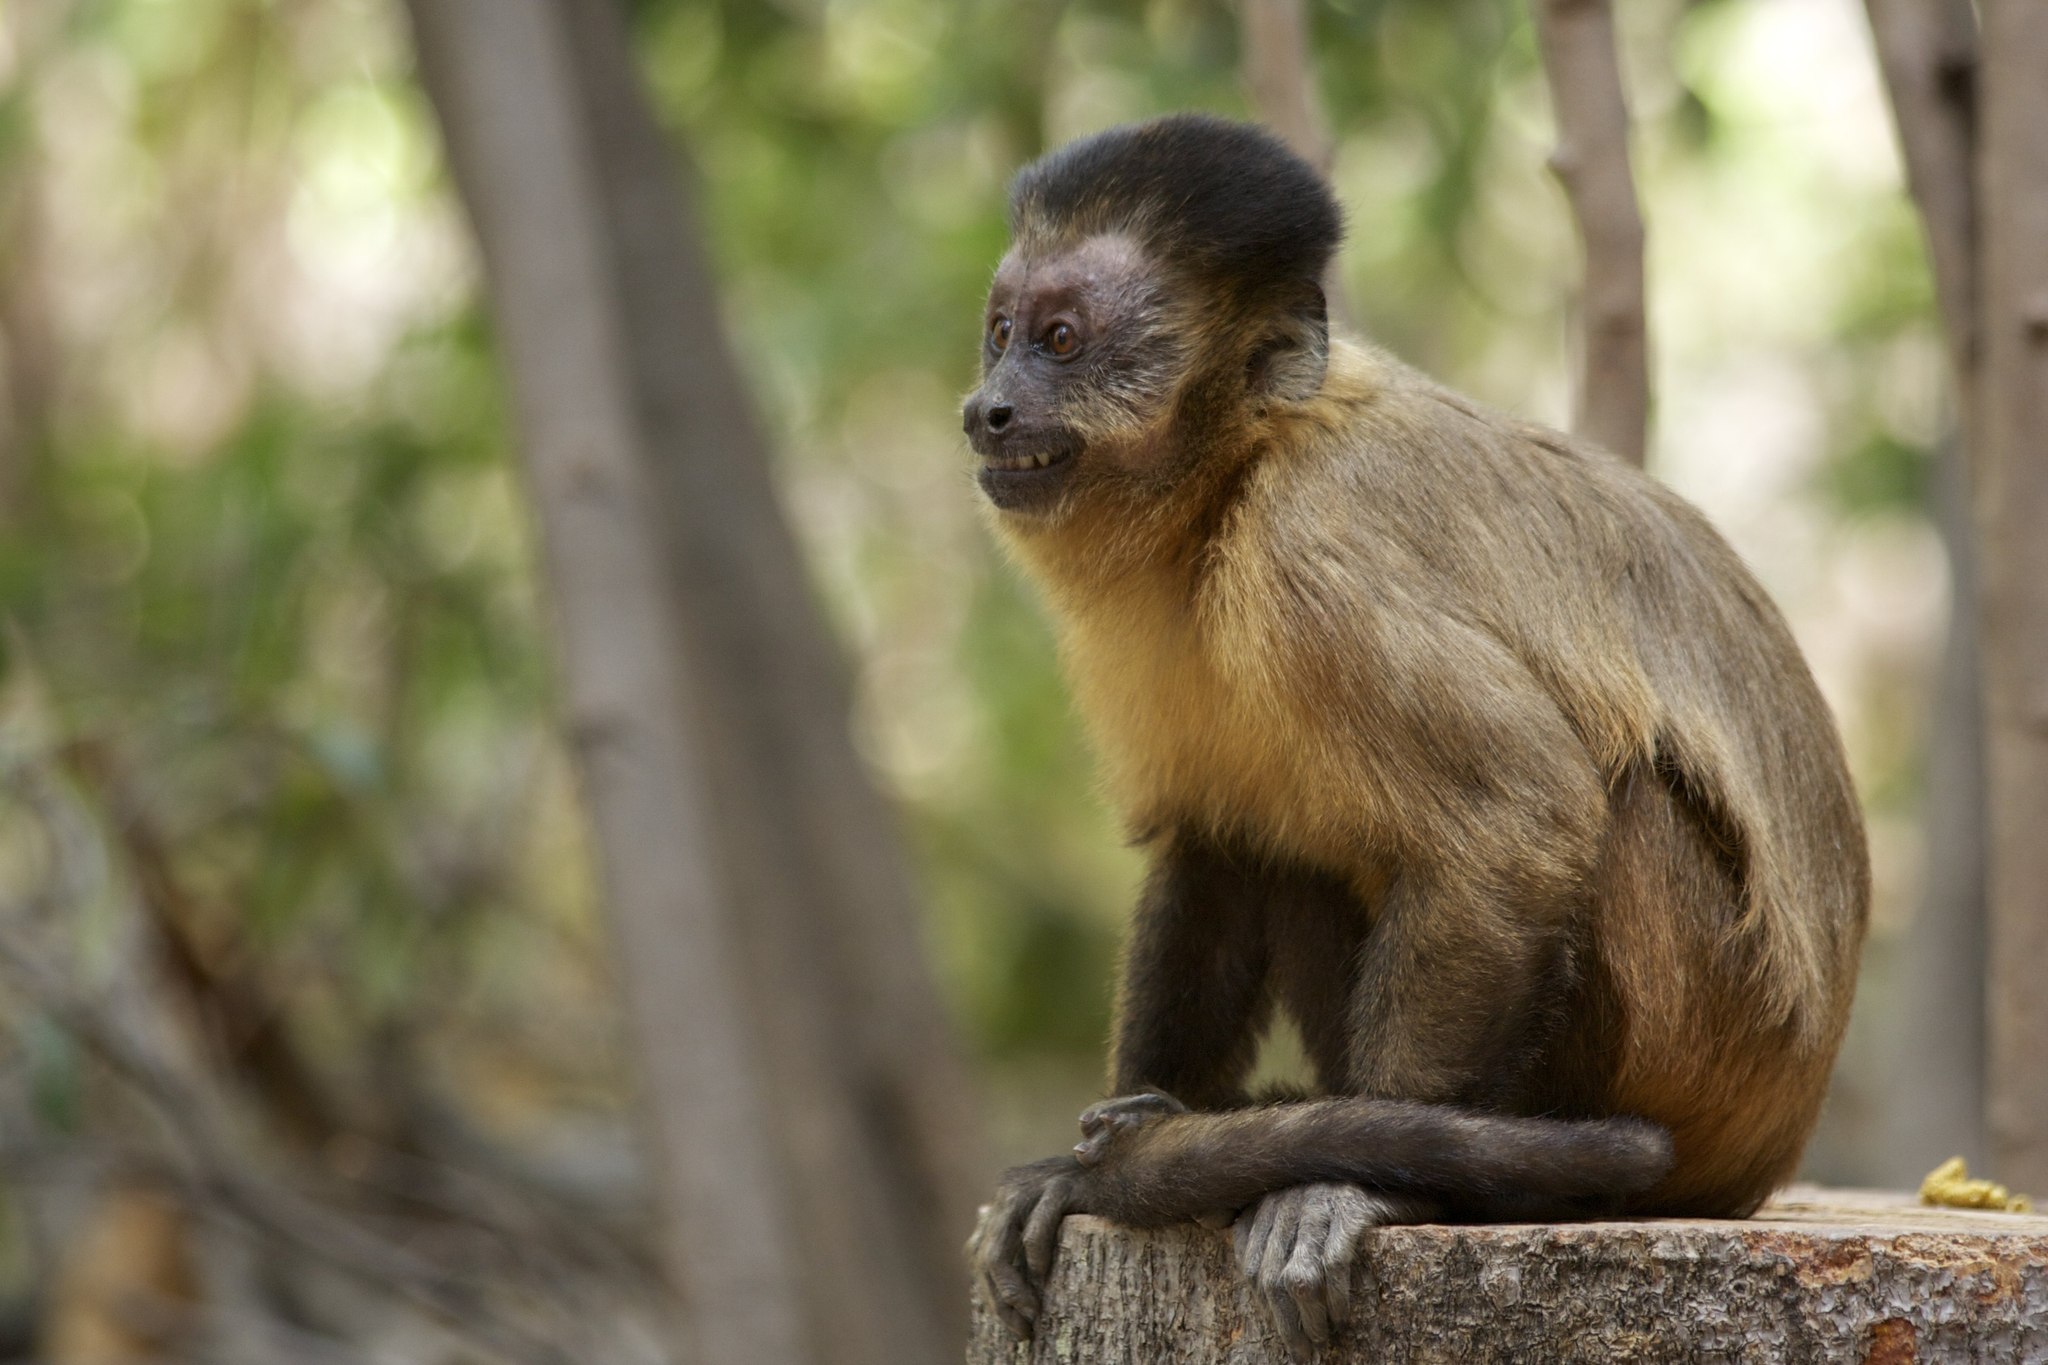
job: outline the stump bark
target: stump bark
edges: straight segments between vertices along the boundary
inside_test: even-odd
[[[1569,1224],[1398,1227],[1368,1233],[1356,1275],[1357,1319],[1342,1340],[1312,1357],[1314,1365],[1645,1363],[1824,1362],[1905,1365],[1909,1362],[2048,1363],[2048,1217],[1924,1208],[1907,1196],[1794,1187],[1747,1221],[1679,1220]],[[1189,1226],[1141,1232],[1078,1216],[1067,1219],[1037,1338],[1020,1344],[977,1305],[968,1365],[1258,1365],[1289,1360],[1233,1264],[1228,1234]]]

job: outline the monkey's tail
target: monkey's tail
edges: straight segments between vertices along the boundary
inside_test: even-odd
[[[1166,1116],[1121,1134],[1095,1174],[1104,1214],[1132,1225],[1159,1225],[1244,1207],[1260,1196],[1290,1185],[1320,1181],[1350,1181],[1382,1192],[1412,1194],[1434,1200],[1451,1218],[1522,1220],[1578,1218],[1616,1212],[1667,1174],[1673,1158],[1669,1134],[1655,1123],[1624,1117],[1577,1121],[1489,1114],[1442,1105],[1359,1098],[1331,1098],[1239,1110]]]

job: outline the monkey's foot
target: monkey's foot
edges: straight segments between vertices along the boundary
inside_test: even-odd
[[[1360,1235],[1369,1228],[1394,1223],[1425,1221],[1431,1211],[1419,1200],[1374,1193],[1347,1183],[1314,1183],[1288,1187],[1266,1195],[1239,1215],[1234,1227],[1234,1243],[1241,1268],[1263,1299],[1276,1328],[1296,1358],[1306,1356],[1311,1346],[1325,1344],[1351,1320],[1351,1268]]]
[[[1040,1291],[1050,1273],[1061,1221],[1068,1212],[1076,1211],[1076,1193],[1087,1174],[1071,1156],[1058,1156],[1007,1171],[1000,1181],[995,1200],[982,1208],[978,1224],[965,1249],[978,1291],[1005,1327],[1021,1339],[1030,1340],[1040,1308]]]
[[[1101,1101],[1085,1110],[1078,1118],[1083,1138],[1073,1149],[1075,1159],[1085,1166],[1096,1166],[1103,1158],[1111,1141],[1121,1132],[1138,1127],[1169,1115],[1189,1112],[1186,1105],[1164,1091],[1151,1090]]]

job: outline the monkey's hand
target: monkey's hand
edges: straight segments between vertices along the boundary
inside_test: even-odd
[[[995,1200],[983,1207],[976,1230],[967,1244],[967,1254],[980,1295],[1005,1326],[1020,1339],[1030,1340],[1041,1307],[1041,1291],[1051,1270],[1061,1221],[1067,1213],[1079,1211],[1079,1195],[1089,1175],[1073,1156],[1062,1155],[1009,1170],[1001,1179]]]
[[[1083,1139],[1073,1149],[1076,1160],[1085,1167],[1093,1167],[1099,1164],[1107,1153],[1110,1144],[1119,1133],[1154,1121],[1164,1116],[1189,1112],[1186,1105],[1164,1091],[1148,1090],[1102,1101],[1090,1107],[1078,1117]]]
[[[1264,1196],[1240,1214],[1234,1226],[1234,1244],[1241,1267],[1265,1303],[1274,1326],[1295,1358],[1305,1358],[1313,1345],[1324,1345],[1350,1321],[1352,1268],[1361,1234],[1372,1226],[1425,1220],[1431,1211],[1417,1200],[1378,1194],[1348,1183],[1313,1183],[1287,1187]]]

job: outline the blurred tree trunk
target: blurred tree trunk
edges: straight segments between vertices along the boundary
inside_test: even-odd
[[[1936,517],[1951,563],[1950,619],[1932,707],[1922,821],[1926,848],[1920,905],[1902,943],[1891,1004],[1894,1048],[1881,1075],[1871,1079],[1878,1131],[1870,1148],[1870,1170],[1855,1172],[1859,1182],[1912,1187],[1939,1161],[1960,1154],[1978,1170],[1994,1169],[1986,1126],[1985,762],[1974,548],[1966,473],[1956,442],[1947,442],[1936,470]]]
[[[1977,181],[1980,257],[1978,325],[1982,340],[1980,388],[1975,412],[1974,493],[1978,532],[1989,820],[1988,913],[1988,1118],[1997,1177],[2019,1188],[2048,1190],[2048,889],[2048,136],[2048,5],[2039,0],[1984,0]]]
[[[773,1158],[770,1105],[743,989],[747,973],[715,858],[717,842],[702,746],[686,707],[694,682],[684,658],[653,511],[655,495],[635,419],[598,199],[555,5],[545,0],[418,0],[412,6],[422,74],[441,118],[448,155],[478,231],[513,385],[558,624],[571,731],[595,828],[631,1032],[651,1116],[650,1157],[666,1204],[661,1248],[690,1320],[688,1357],[713,1362],[809,1359],[795,1270],[795,1218]]]
[[[58,386],[58,350],[51,319],[43,160],[33,138],[16,136],[0,147],[0,527],[15,527],[32,520],[35,510],[30,504]],[[0,42],[12,48],[12,70],[0,76],[0,120],[17,117],[13,104],[25,101],[52,35],[68,17],[65,6],[51,4],[29,14],[26,7],[0,8]]]
[[[1975,556],[1958,556],[1959,583],[1974,569],[1981,703],[1983,901],[1981,929],[1964,901],[1953,902],[1955,922],[1927,928],[1949,954],[1974,939],[1982,943],[1982,1110],[1992,1165],[2000,1179],[2022,1188],[2048,1188],[2048,996],[2039,985],[2048,968],[2048,656],[2048,283],[2048,103],[2048,10],[2033,0],[1987,0],[1974,15],[1968,0],[1867,0],[1914,195],[1921,212],[1958,387],[1975,535]],[[1954,1048],[1921,1044],[1914,1066],[1967,1065],[1967,1030],[1953,1030]],[[1951,1083],[1920,1090],[1920,1075],[1907,1074],[1899,1087],[1917,1107],[1965,1100]],[[1971,879],[1931,858],[1929,874],[1967,888]],[[1955,1000],[1928,1000],[1928,1010],[1953,1012],[1973,1002],[1960,988]],[[1951,845],[1961,857],[1976,841],[1959,833]],[[1955,1124],[1960,1148],[1974,1130]]]
[[[1238,0],[1242,78],[1257,118],[1321,173],[1329,173],[1334,159],[1334,144],[1316,83],[1307,18],[1302,0]],[[1323,282],[1331,320],[1343,326],[1352,322],[1338,262],[1332,260]]]
[[[1551,90],[1558,140],[1550,162],[1569,200],[1583,246],[1584,267],[1580,303],[1580,377],[1573,418],[1573,431],[1640,466],[1645,462],[1650,398],[1644,271],[1644,232],[1629,157],[1629,121],[1610,6],[1606,0],[1531,0],[1543,66]]]
[[[973,1100],[923,962],[912,886],[889,811],[863,771],[848,734],[849,688],[775,497],[763,443],[729,353],[690,198],[692,187],[645,105],[621,16],[607,0],[410,0],[424,81],[442,121],[451,163],[477,229],[517,404],[557,616],[571,723],[613,915],[630,1022],[653,1112],[655,1164],[670,1200],[666,1254],[689,1312],[694,1361],[930,1362],[957,1356],[965,1327],[956,1249],[969,1224],[979,1157]]]
[[[1976,19],[1967,0],[1866,0],[1879,60],[1890,97],[1909,187],[1920,213],[1955,386],[1958,439],[1943,442],[1936,455],[1935,514],[1951,565],[1950,620],[1933,706],[1923,823],[1927,846],[1921,903],[1900,950],[1902,961],[1892,1005],[1895,1053],[1879,1087],[1878,1135],[1865,1181],[1910,1185],[1941,1159],[1960,1154],[1981,1170],[1990,1158],[1985,1122],[1984,760],[1975,563],[1968,468],[1978,368],[1976,204],[1971,174],[1975,159]]]
[[[1890,96],[1909,188],[1922,219],[1936,295],[1959,392],[1958,419],[1966,434],[1973,418],[1969,403],[1976,386],[1979,325],[1976,317],[1978,270],[1977,212],[1972,174],[1977,151],[1975,92],[1979,59],[1975,17],[1969,0],[1866,0],[1882,74]]]
[[[1315,86],[1303,0],[1239,0],[1243,79],[1258,118],[1315,168],[1327,174],[1332,161],[1334,146]]]

